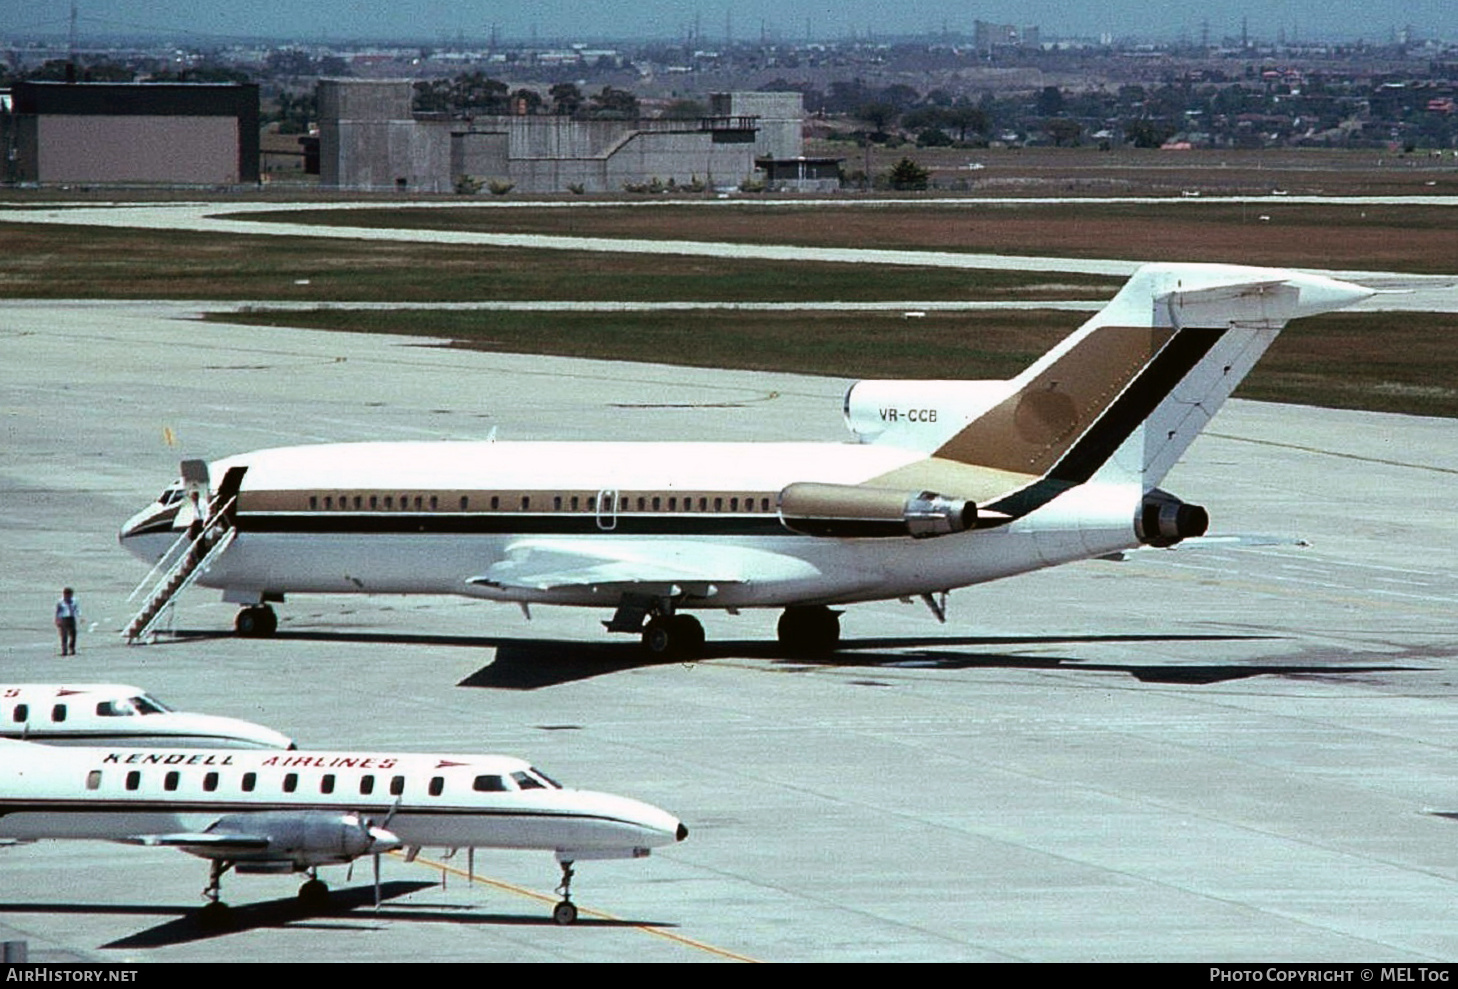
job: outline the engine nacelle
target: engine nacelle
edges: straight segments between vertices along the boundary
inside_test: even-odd
[[[1153,489],[1147,494],[1135,519],[1135,531],[1140,542],[1155,547],[1171,547],[1184,539],[1203,536],[1209,528],[1209,515],[1204,507],[1187,503],[1160,489]]]
[[[847,426],[860,443],[883,442],[922,448],[929,442],[953,435],[969,422],[1010,394],[1010,383],[1002,380],[862,380],[852,384],[844,397],[844,415]]]
[[[317,810],[301,810],[230,814],[221,818],[206,830],[208,834],[254,838],[261,842],[255,847],[242,847],[238,844],[200,845],[184,846],[184,850],[201,857],[234,861],[240,864],[240,871],[297,871],[315,866],[346,863],[366,854],[387,852],[402,845],[397,837],[356,815]]]
[[[966,531],[976,526],[977,510],[973,502],[925,491],[908,493],[901,491],[844,485],[802,482],[789,485],[779,494],[779,513],[782,524],[792,531],[805,535],[835,537],[905,537],[926,538]]]

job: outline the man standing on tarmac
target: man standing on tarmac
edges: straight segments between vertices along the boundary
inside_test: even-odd
[[[77,628],[80,617],[79,604],[73,596],[73,588],[67,587],[63,589],[62,598],[57,602],[55,612],[55,623],[59,632],[61,644],[61,655],[76,655],[76,646]]]

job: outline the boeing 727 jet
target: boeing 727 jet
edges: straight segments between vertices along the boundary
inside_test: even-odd
[[[377,901],[379,893],[378,855],[401,848],[416,852],[422,847],[532,849],[555,852],[563,874],[553,920],[570,925],[578,915],[569,895],[575,860],[646,857],[652,848],[684,840],[688,829],[668,812],[626,797],[564,788],[522,760],[498,755],[393,754],[212,749],[57,748],[0,739],[0,839],[87,839],[176,848],[212,862],[202,920],[212,923],[227,917],[220,895],[221,876],[231,869],[239,873],[310,873],[298,894],[304,903],[318,906],[328,896],[317,867],[347,863],[366,855],[374,857]]]
[[[184,464],[183,477],[124,525],[120,541],[160,575],[127,635],[140,638],[179,588],[194,580],[242,606],[235,627],[243,635],[271,635],[278,622],[271,605],[291,594],[458,594],[505,602],[596,607],[609,611],[608,631],[637,634],[654,653],[690,655],[703,645],[696,609],[783,608],[778,638],[792,652],[828,652],[840,641],[837,605],[920,596],[939,614],[950,589],[1145,546],[1168,546],[1206,531],[1207,511],[1159,488],[1163,478],[1290,319],[1341,308],[1372,294],[1360,286],[1291,270],[1203,264],[1154,264],[1141,268],[1105,308],[1021,374],[1008,381],[860,381],[846,395],[845,412],[855,443],[411,442],[296,446]]]

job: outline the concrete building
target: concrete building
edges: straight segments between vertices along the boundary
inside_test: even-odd
[[[10,183],[131,183],[217,186],[259,181],[259,98],[256,84],[150,84],[19,82],[13,88],[11,113],[0,114],[0,147],[4,147],[3,180]]]
[[[655,180],[685,185],[697,181],[712,187],[736,186],[754,174],[756,155],[795,156],[801,151],[799,94],[727,94],[731,97],[782,97],[778,100],[715,101],[712,115],[697,119],[582,120],[556,116],[495,116],[458,119],[412,113],[413,85],[409,80],[339,80],[319,81],[320,173],[322,185],[343,188],[449,192],[472,182],[507,184],[527,192],[613,192]],[[762,106],[774,111],[769,128],[753,110]]]

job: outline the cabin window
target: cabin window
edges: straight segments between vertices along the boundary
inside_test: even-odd
[[[257,775],[255,772],[247,772],[243,774],[241,782],[241,789],[245,792],[252,792],[256,789]]]
[[[669,511],[677,511],[677,496],[673,497],[670,497],[668,504]]]
[[[102,778],[102,772],[99,770],[93,770],[88,773],[86,781],[86,788],[89,790],[97,790],[100,786]]]
[[[437,510],[438,504],[438,496],[432,495],[429,499],[429,509],[433,511]]]
[[[562,496],[558,495],[554,496],[553,503],[554,511],[560,511],[562,508]]]
[[[503,777],[496,775],[480,775],[475,778],[473,785],[474,790],[480,792],[500,792],[509,790]]]
[[[326,774],[321,777],[320,784],[320,794],[330,794],[334,791],[335,785],[335,774]]]
[[[369,795],[373,793],[375,779],[373,775],[365,775],[361,777],[359,785],[359,793],[362,795]]]
[[[414,507],[416,511],[421,511],[423,507],[423,496],[416,495],[414,501]],[[435,508],[432,503],[432,508]]]
[[[12,717],[12,721],[16,723],[22,723],[28,720],[28,704],[17,704],[13,710]]]
[[[652,509],[654,512],[661,510],[661,498],[655,495],[652,499]]]
[[[769,500],[766,496],[766,498],[761,498],[761,512],[768,512],[770,509],[769,504]]]
[[[723,501],[722,497],[715,497],[713,501],[713,510],[720,513],[723,509]]]
[[[63,704],[57,704],[53,706],[51,714],[51,720],[57,723],[65,721],[67,716],[67,705]]]
[[[287,793],[292,793],[296,791],[298,783],[298,773],[287,773],[283,779],[283,791]]]
[[[203,788],[205,792],[215,792],[219,784],[219,774],[214,771],[205,774],[203,784]]]
[[[530,511],[530,496],[523,496],[521,499],[521,511]]]
[[[737,512],[739,507],[739,500],[737,496],[730,499],[730,512]]]
[[[353,507],[357,510],[361,510],[363,507],[363,498],[359,495],[355,495],[353,498]]]
[[[500,496],[492,496],[490,500],[490,508],[493,512],[499,510],[500,506]]]
[[[571,496],[571,510],[575,512],[579,510],[580,501],[579,496]]]
[[[393,510],[393,496],[384,496],[384,510]]]
[[[646,504],[646,499],[642,496],[637,497],[637,510],[641,512],[645,510]]]
[[[164,777],[164,789],[170,792],[178,789],[180,778],[180,773],[176,771],[168,771]]]
[[[128,772],[125,782],[125,788],[130,791],[134,791],[138,789],[140,785],[141,774],[140,771],[133,770]]]
[[[469,502],[469,498],[465,496],[462,496],[459,501],[459,505],[460,511],[464,512],[468,510]]]
[[[698,507],[699,511],[706,511],[708,506],[708,501],[706,497],[699,497]]]
[[[429,796],[441,796],[444,786],[444,777],[437,776],[431,778],[428,788]]]
[[[372,494],[369,498],[369,506],[371,510],[376,510],[378,507],[378,497]]]
[[[396,776],[391,779],[389,790],[391,796],[399,796],[404,793],[405,785],[405,777],[401,776]]]

